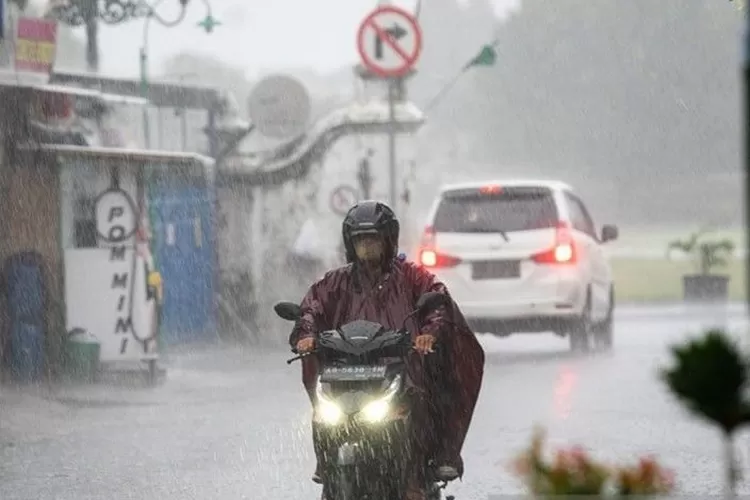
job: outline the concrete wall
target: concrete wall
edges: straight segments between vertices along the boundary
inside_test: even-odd
[[[278,344],[285,341],[285,336],[278,333],[288,331],[291,326],[276,317],[272,309],[274,304],[281,300],[300,301],[309,286],[327,270],[343,264],[343,256],[340,252],[342,216],[331,210],[330,202],[332,191],[342,184],[360,187],[357,178],[358,162],[369,147],[375,151],[371,164],[373,179],[373,198],[387,200],[389,191],[387,136],[379,134],[360,136],[345,136],[335,142],[322,159],[313,165],[307,177],[277,187],[257,189],[248,197],[246,189],[236,184],[223,188],[220,201],[225,222],[222,231],[220,246],[222,269],[237,272],[249,266],[253,271],[255,300],[257,304],[256,328],[263,343]],[[414,164],[414,137],[407,136],[398,138],[398,175],[399,197],[407,184],[413,184]],[[411,205],[399,200],[396,209],[402,224],[401,247],[406,251],[414,246],[421,224],[412,214]],[[295,257],[292,251],[305,222],[314,224],[318,259],[314,261]]]

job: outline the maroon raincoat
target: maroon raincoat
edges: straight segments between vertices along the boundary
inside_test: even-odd
[[[450,304],[430,313],[418,324],[418,318],[413,318],[406,324],[412,335],[429,334],[436,336],[437,354],[424,357],[414,352],[409,361],[409,375],[414,387],[434,403],[439,398],[450,403],[441,407],[442,443],[435,443],[436,454],[459,458],[461,449],[472,418],[481,385],[484,365],[484,352],[455,303],[451,300]],[[314,337],[319,332],[336,328],[356,319],[377,322],[389,328],[399,328],[408,314],[413,311],[418,298],[426,292],[438,292],[448,294],[447,288],[428,271],[410,262],[395,258],[389,271],[383,275],[378,283],[371,283],[351,264],[329,272],[311,287],[301,303],[303,315],[290,336],[290,344],[294,347],[301,338]],[[318,365],[314,355],[303,359],[302,372],[304,386],[312,400]]]

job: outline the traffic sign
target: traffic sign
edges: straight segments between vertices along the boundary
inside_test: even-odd
[[[311,113],[311,103],[308,93],[303,84],[294,78],[284,75],[272,75],[265,78],[254,87],[248,100],[248,115],[257,129],[262,135],[273,138],[285,139],[301,135],[307,128]]]
[[[331,210],[338,215],[345,216],[351,207],[355,205],[359,199],[359,193],[357,189],[348,185],[340,185],[331,192],[330,205]]]
[[[408,12],[398,7],[387,5],[378,8],[368,15],[360,25],[357,37],[358,50],[363,63],[368,69],[380,76],[393,78],[406,75],[416,63],[421,53],[422,47],[422,34],[417,20]]]

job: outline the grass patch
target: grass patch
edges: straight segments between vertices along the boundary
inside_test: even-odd
[[[612,257],[611,262],[617,298],[617,302],[675,302],[682,301],[682,276],[695,272],[694,263],[689,260],[672,260],[653,258],[636,258]],[[726,267],[714,269],[714,274],[725,274],[730,276],[729,290],[730,300],[735,301],[745,301],[746,265],[744,259],[732,259]]]

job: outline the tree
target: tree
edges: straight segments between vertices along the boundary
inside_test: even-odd
[[[481,103],[466,103],[474,122],[468,126],[480,137],[476,147],[488,162],[501,157],[506,163],[540,165],[551,174],[590,184],[589,194],[597,196],[596,183],[616,184],[622,196],[621,209],[635,219],[650,220],[656,212],[664,219],[686,219],[704,216],[724,185],[705,174],[738,173],[739,97],[737,70],[741,18],[731,4],[709,0],[685,2],[679,0],[612,2],[524,0],[521,10],[497,28],[498,60],[496,67],[472,74],[473,94],[482,97]],[[680,192],[696,191],[700,197],[687,204],[687,196],[664,199],[664,187]],[[646,203],[632,203],[634,193]],[[607,195],[602,200],[611,206],[613,196]],[[479,106],[486,111],[478,115],[473,109]]]

